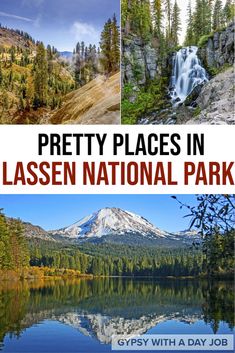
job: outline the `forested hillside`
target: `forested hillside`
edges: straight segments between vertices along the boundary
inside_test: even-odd
[[[108,243],[100,244],[87,243],[74,245],[65,241],[55,241],[47,236],[47,233],[40,227],[22,223],[22,221],[6,218],[2,212],[0,215],[0,276],[4,277],[4,272],[10,276],[9,271],[15,271],[20,276],[27,276],[31,269],[35,269],[32,276],[38,273],[38,268],[41,268],[49,276],[68,274],[72,275],[121,276],[152,276],[161,277],[172,276],[176,277],[209,275],[220,274],[230,274],[234,265],[233,250],[231,246],[234,238],[234,232],[230,232],[226,237],[220,234],[215,234],[207,244],[206,253],[202,252],[202,248],[189,247],[170,248],[157,246],[153,247],[145,246],[134,246]]]
[[[0,218],[0,270],[16,270],[33,266],[51,268],[51,273],[56,273],[56,269],[70,269],[78,271],[82,274],[88,274],[110,276],[110,275],[127,276],[192,276],[202,274],[205,270],[205,262],[203,254],[199,251],[180,249],[160,249],[156,248],[108,244],[101,245],[93,244],[87,244],[75,246],[61,242],[54,242],[47,240],[39,239],[32,236],[29,238],[25,236],[25,232],[29,231],[29,226],[25,227],[22,222],[15,220],[9,220],[1,213]]]
[[[35,42],[28,34],[18,31],[11,30],[6,28],[0,28],[1,39],[0,44],[0,123],[38,123],[43,116],[46,118],[46,114],[52,110],[61,106],[63,96],[70,91],[75,88],[75,81],[69,69],[68,64],[60,59],[59,54],[55,48],[49,45],[46,49],[43,43]]]
[[[51,45],[46,46],[41,42],[35,42],[32,37],[28,34],[19,30],[15,30],[4,27],[0,27],[0,123],[16,124],[39,123],[50,123],[50,118],[54,111],[62,107],[64,99],[68,93],[77,89],[85,85],[99,75],[105,75],[108,77],[119,71],[120,53],[120,48],[119,27],[115,16],[107,21],[101,34],[100,44],[99,48],[92,44],[87,45],[83,42],[77,44],[73,54],[71,61],[67,60]]]
[[[234,28],[230,26],[234,16],[234,5],[231,0],[227,0],[224,6],[221,0],[197,0],[194,8],[189,0],[187,11],[187,29],[184,43],[180,43],[182,24],[180,8],[177,1],[167,0],[122,0],[122,64],[123,76],[122,119],[124,124],[147,123],[180,123],[186,119],[200,113],[199,108],[190,112],[187,108],[173,109],[170,93],[176,52],[183,47],[194,46],[200,48],[197,54],[208,73],[208,80],[212,77],[225,69],[227,65],[232,65],[234,57]],[[214,53],[214,61],[204,60],[207,51]],[[216,46],[211,45],[210,41],[215,36]],[[193,96],[194,102],[197,97]],[[195,68],[191,65],[190,69]]]

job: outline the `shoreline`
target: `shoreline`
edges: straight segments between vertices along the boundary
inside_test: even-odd
[[[13,270],[0,270],[0,283],[5,282],[13,281],[14,282],[33,281],[38,280],[56,280],[67,279],[65,280],[74,279],[113,279],[120,279],[147,280],[145,279],[152,280],[205,280],[205,279],[210,281],[217,280],[226,280],[233,281],[234,277],[232,273],[221,273],[210,275],[206,274],[202,274],[198,276],[136,276],[132,275],[124,276],[107,276],[103,275],[83,274],[76,270],[70,269],[59,269],[43,267],[31,267],[27,268]]]

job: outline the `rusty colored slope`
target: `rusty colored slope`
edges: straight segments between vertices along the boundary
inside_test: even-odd
[[[64,102],[61,108],[52,115],[50,122],[54,124],[120,124],[120,73],[116,73],[116,74],[107,79],[103,76],[99,76],[81,88],[75,91],[70,93],[64,98]]]

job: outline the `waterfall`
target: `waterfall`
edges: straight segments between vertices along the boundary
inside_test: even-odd
[[[180,103],[184,102],[187,97],[192,91],[194,88],[200,84],[208,81],[206,70],[202,67],[199,59],[197,53],[198,48],[195,46],[191,46],[180,49],[175,55],[173,59],[173,68],[170,85],[170,95],[172,99],[172,103],[177,106]]]

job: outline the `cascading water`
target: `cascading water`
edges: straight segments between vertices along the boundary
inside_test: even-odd
[[[171,78],[170,87],[170,97],[171,95],[173,105],[177,106],[180,103],[184,102],[187,97],[192,91],[198,85],[208,81],[206,70],[202,67],[199,59],[197,55],[198,48],[195,46],[191,46],[180,49],[176,54],[173,60],[173,70]]]

